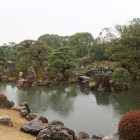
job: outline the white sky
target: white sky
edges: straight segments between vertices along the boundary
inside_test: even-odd
[[[19,42],[26,39],[37,39],[41,35],[48,33],[50,34],[69,35],[73,34],[77,32],[88,32],[92,33],[93,37],[96,37],[103,28],[113,26],[117,24],[125,24],[134,18],[140,18],[140,0],[0,0],[0,44],[3,44],[5,42]]]

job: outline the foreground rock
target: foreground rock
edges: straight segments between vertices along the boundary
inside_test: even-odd
[[[43,123],[48,123],[48,119],[45,117],[41,116],[37,119],[39,120]]]
[[[35,140],[55,140],[53,139],[58,140],[76,140],[76,137],[74,131],[69,129],[65,127],[64,128],[62,121],[61,124],[58,120],[59,123],[58,124],[56,120],[54,124],[54,122],[50,123],[48,127],[45,129],[41,130],[39,134],[37,135],[37,139]]]
[[[88,136],[90,135],[85,132],[80,132],[78,136],[78,140],[89,139],[90,137]]]
[[[37,136],[38,134],[41,130],[46,128],[47,127],[36,122],[30,121],[26,123],[20,128],[21,131],[32,134],[33,135]]]
[[[60,121],[55,120],[53,121],[48,125],[50,126],[55,125],[64,127],[64,123]]]
[[[0,124],[2,124],[6,125],[10,127],[13,127],[13,122],[12,124],[11,120],[9,116],[4,114],[5,115],[1,115],[0,118]]]
[[[105,136],[101,135],[94,135],[93,134],[92,139],[101,139]]]
[[[102,140],[119,140],[119,136],[117,132],[116,134],[108,136],[103,137]]]
[[[27,102],[24,102],[20,104],[20,106],[24,106],[28,112],[29,114],[31,112],[29,108],[29,106]]]
[[[0,108],[10,108],[14,106],[14,103],[13,102],[8,100],[6,96],[2,93],[0,93]]]
[[[26,117],[25,118],[29,115],[30,111],[29,107],[27,102],[22,103],[20,104],[21,108],[20,112],[22,117]]]
[[[29,113],[31,112],[27,102],[23,102],[25,103],[21,103],[19,107],[13,107],[10,109],[20,112],[21,116],[21,117],[25,118],[29,121],[30,121],[36,118],[38,116],[34,113]]]

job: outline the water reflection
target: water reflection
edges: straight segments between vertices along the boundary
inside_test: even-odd
[[[28,102],[32,112],[35,112],[47,116],[49,120],[57,119],[62,121],[69,127],[73,129],[77,132],[81,131],[86,131],[90,134],[97,133],[109,134],[117,132],[117,125],[120,118],[125,112],[132,110],[139,109],[140,107],[140,82],[132,82],[132,89],[127,91],[118,91],[114,93],[100,92],[91,91],[82,89],[76,84],[71,85],[67,86],[39,87],[36,86],[32,87],[23,87],[17,88],[16,84],[12,84],[0,83],[0,91],[6,94],[9,99],[14,101],[16,106],[20,104],[20,103],[25,101]]]
[[[110,93],[104,92],[98,92],[94,94],[96,98],[96,101],[98,105],[106,105],[106,106],[110,104]]]
[[[5,83],[1,83],[0,86],[0,91],[2,91],[6,90],[6,88],[7,84]]]
[[[107,106],[108,105],[112,105],[114,109],[114,112],[118,112],[121,116],[122,115],[129,111],[134,110],[140,109],[140,82],[136,81],[132,83],[132,88],[129,90],[117,91],[114,93],[110,93],[102,92],[92,93],[95,95],[97,104],[99,105],[103,105]]]
[[[110,97],[111,99],[111,103],[114,108],[114,110],[119,112],[120,115],[122,115],[129,111],[134,110],[140,109],[140,83],[138,82],[133,82],[132,85],[132,89],[131,89],[127,91],[123,91],[117,92],[113,94],[112,93]]]
[[[71,86],[60,86],[59,88],[56,86],[48,88],[42,87],[30,87],[18,88],[17,99],[18,97],[18,104],[19,104],[24,101],[27,101],[31,107],[33,112],[37,112],[44,111],[48,109],[54,110],[56,112],[62,115],[69,115],[73,109],[73,103],[74,99],[73,97],[77,96],[77,90],[79,90],[75,87],[78,85],[75,85]]]

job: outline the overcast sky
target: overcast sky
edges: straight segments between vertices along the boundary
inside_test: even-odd
[[[93,37],[97,37],[99,33],[104,27],[108,27],[113,26],[117,24],[125,24],[134,18],[140,18],[140,0],[0,0],[0,44],[3,44],[5,42],[19,42],[26,39],[37,39],[41,35],[48,33],[50,34],[69,35],[73,34],[77,32],[88,32],[92,33]]]

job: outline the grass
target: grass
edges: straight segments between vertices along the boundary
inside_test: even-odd
[[[28,122],[23,118],[21,118],[20,113],[16,111],[8,109],[0,109],[0,115],[1,115],[5,114],[10,116],[11,120],[13,123],[14,127],[9,127],[5,125],[1,125],[0,123],[0,140],[36,140],[36,137],[29,134],[24,133],[20,131],[20,127],[26,122]]]

